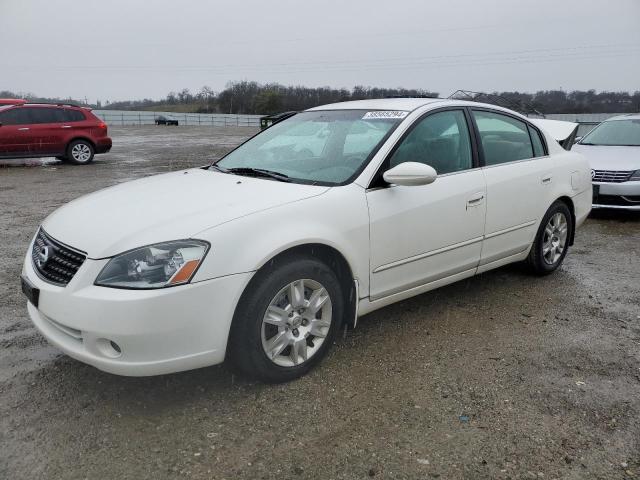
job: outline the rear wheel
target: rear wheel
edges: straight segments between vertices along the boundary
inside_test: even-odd
[[[344,313],[344,300],[341,287],[335,273],[323,263],[308,257],[296,257],[279,266],[268,268],[258,273],[248,286],[239,303],[234,318],[227,352],[233,366],[242,374],[268,382],[286,382],[302,376],[321,360],[332,344],[339,329]]]
[[[85,140],[76,140],[71,142],[67,148],[67,153],[66,157],[68,162],[74,164],[79,165],[88,164],[93,160],[94,154],[94,148],[92,144]]]
[[[573,230],[573,226],[571,213],[567,205],[563,202],[557,200],[549,209],[546,213],[539,227],[535,240],[528,257],[527,262],[531,270],[538,275],[546,275],[551,273],[557,269],[562,263],[568,251],[569,243]]]

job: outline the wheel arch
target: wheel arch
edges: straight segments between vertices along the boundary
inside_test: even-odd
[[[355,318],[358,295],[355,279],[354,271],[346,256],[335,247],[324,243],[312,242],[314,243],[303,243],[289,247],[281,251],[274,254],[269,258],[258,268],[257,273],[267,268],[277,268],[278,265],[283,263],[296,256],[307,256],[321,261],[334,271],[342,288],[343,294],[347,305],[346,314],[342,322],[354,327],[355,325]]]
[[[562,196],[555,200],[565,204],[568,208],[570,212],[572,224],[571,233],[569,240],[569,246],[573,246],[574,242],[576,226],[576,220],[575,207],[573,202],[571,198],[567,196]]]
[[[85,141],[91,144],[91,145],[95,152],[96,148],[96,144],[93,140],[86,136],[78,135],[80,136],[75,136],[68,140],[65,145],[65,155],[69,147],[74,141],[81,140]]]

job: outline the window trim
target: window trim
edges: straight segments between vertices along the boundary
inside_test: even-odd
[[[544,135],[539,128],[529,121],[512,113],[485,107],[481,107],[469,106],[468,108],[472,122],[474,133],[478,147],[478,151],[480,162],[480,166],[483,168],[491,168],[506,165],[548,157],[549,155],[548,146]],[[473,114],[474,111],[478,111],[492,113],[506,116],[523,123],[529,127],[527,131],[531,145],[533,157],[524,159],[515,160],[508,162],[500,163],[492,165],[487,165],[485,160],[484,149],[482,145],[480,133],[475,117]],[[543,149],[543,155],[535,157],[535,151],[529,128],[533,129],[538,135],[541,141]]]
[[[470,115],[465,106],[447,106],[429,110],[418,117],[413,122],[403,133],[386,155],[371,178],[366,189],[367,191],[382,188],[388,188],[392,186],[383,180],[383,174],[388,168],[389,161],[396,151],[406,138],[422,120],[432,115],[448,111],[462,111],[466,122],[469,138],[471,150],[471,168],[442,174],[438,174],[438,177],[454,175],[469,172],[481,167],[477,142],[473,132]]]

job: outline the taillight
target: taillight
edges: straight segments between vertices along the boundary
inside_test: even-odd
[[[98,128],[105,129],[106,131],[107,127],[107,124],[103,122],[101,122],[98,124]]]

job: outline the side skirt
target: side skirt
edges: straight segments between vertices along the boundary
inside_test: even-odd
[[[372,300],[368,298],[360,299],[357,315],[361,316],[378,309],[408,298],[433,290],[442,286],[447,285],[466,278],[472,277],[476,272],[475,266],[474,268],[437,280],[400,292],[377,299]]]

